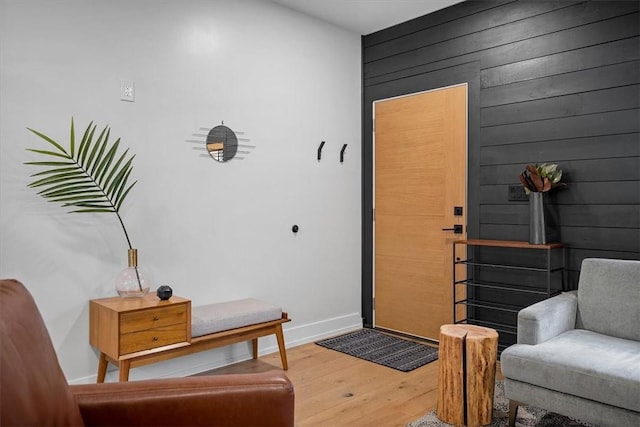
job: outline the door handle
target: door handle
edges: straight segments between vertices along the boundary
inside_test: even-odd
[[[462,234],[463,232],[463,226],[460,224],[456,224],[452,227],[454,228],[443,228],[442,231],[453,231],[455,235],[456,234]]]

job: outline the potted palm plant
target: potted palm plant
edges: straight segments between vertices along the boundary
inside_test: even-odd
[[[115,214],[122,228],[129,249],[128,258],[129,267],[121,272],[116,279],[116,289],[119,295],[125,297],[145,296],[150,287],[149,279],[137,265],[137,249],[133,248],[127,230],[120,214],[120,209],[125,199],[137,182],[129,183],[134,155],[128,156],[129,149],[118,155],[120,138],[109,144],[110,128],[106,125],[96,138],[97,126],[92,122],[87,126],[79,142],[77,144],[73,118],[71,118],[69,145],[67,149],[50,137],[36,130],[29,128],[27,129],[49,144],[48,149],[27,148],[27,150],[42,156],[44,160],[26,162],[25,164],[40,167],[42,170],[30,176],[35,179],[27,186],[41,190],[37,193],[51,202],[61,203],[63,207],[72,209],[68,213],[110,213]]]

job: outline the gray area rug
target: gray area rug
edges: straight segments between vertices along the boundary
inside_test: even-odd
[[[318,345],[401,371],[408,372],[438,359],[438,352],[436,348],[387,334],[371,329],[363,329],[353,332],[316,342]]]
[[[516,427],[596,427],[594,425],[577,421],[564,416],[546,411],[538,408],[527,406],[518,407],[518,412],[516,420]],[[504,383],[501,381],[496,381],[496,385],[494,393],[494,405],[493,422],[488,426],[493,427],[508,427],[508,399],[506,399],[504,392]],[[408,424],[407,427],[450,427],[451,425],[440,421],[437,417],[435,411],[431,412],[419,419]]]

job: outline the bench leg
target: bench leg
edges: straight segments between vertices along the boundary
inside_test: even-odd
[[[129,377],[130,364],[130,360],[124,360],[119,362],[119,381],[122,382],[127,382]]]
[[[282,325],[279,324],[275,326],[277,332],[275,332],[278,344],[280,354],[283,368],[283,370],[288,370],[288,365],[287,361],[286,350],[284,340]]]
[[[106,373],[108,362],[105,354],[101,352],[100,354],[98,367],[97,378],[97,383],[104,383],[106,375]]]
[[[254,338],[253,340],[252,338],[252,351],[253,359],[257,359],[258,357],[258,338]]]

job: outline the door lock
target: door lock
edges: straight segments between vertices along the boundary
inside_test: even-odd
[[[443,228],[442,231],[453,231],[455,235],[456,234],[462,234],[463,232],[463,226],[460,224],[456,224],[452,227],[454,228]]]

